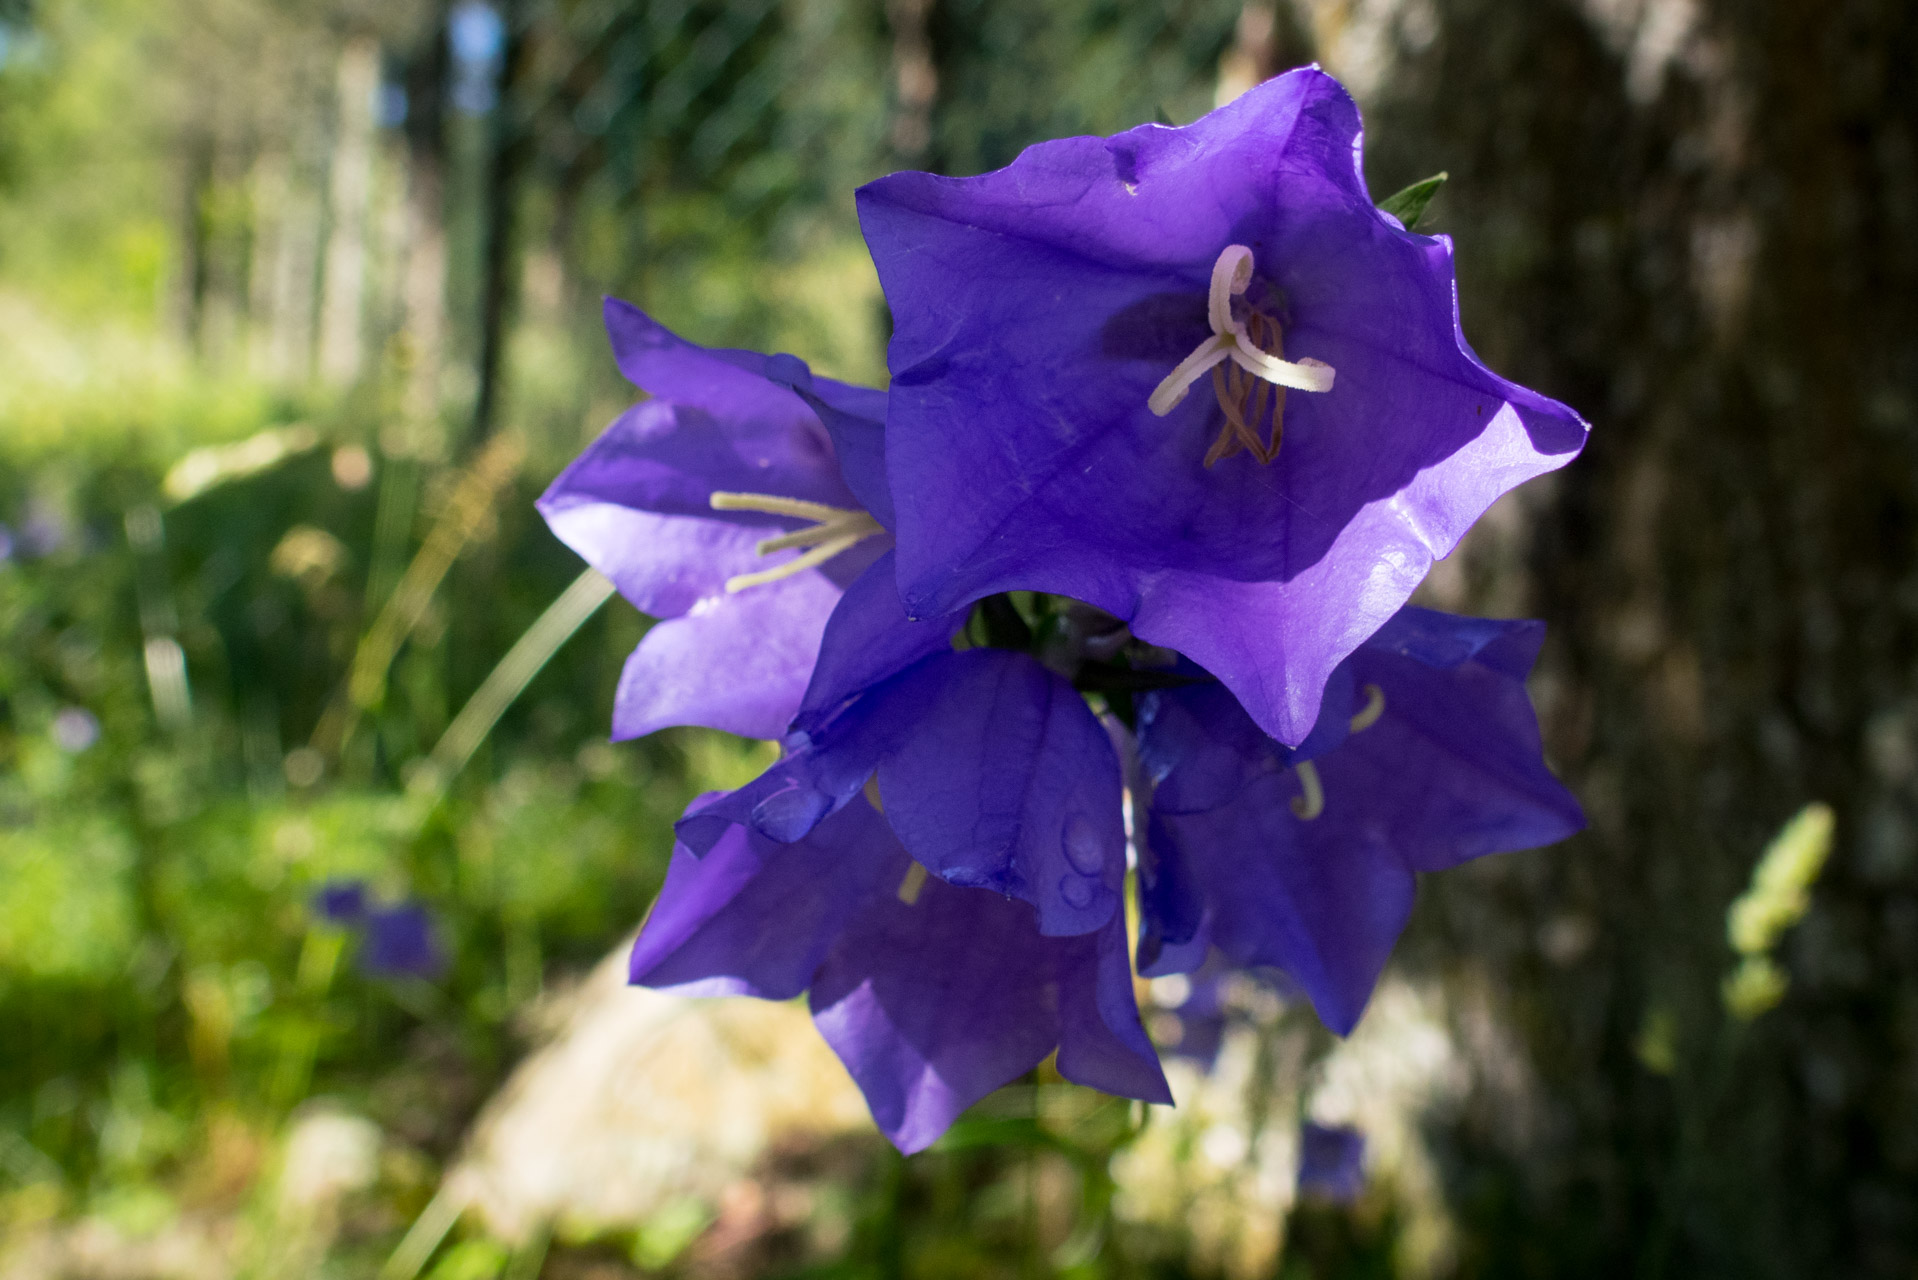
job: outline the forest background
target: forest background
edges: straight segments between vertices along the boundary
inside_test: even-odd
[[[1918,11],[1900,0],[519,0],[0,0],[0,1276],[683,1276],[687,1275],[1910,1276],[1918,1253]],[[1595,425],[1579,463],[1502,501],[1424,589],[1427,604],[1551,624],[1535,689],[1552,761],[1587,805],[1591,831],[1561,847],[1488,860],[1432,880],[1366,1026],[1341,1047],[1277,1002],[1245,998],[1210,1075],[1182,1063],[1177,1113],[1100,1102],[1040,1073],[986,1102],[933,1151],[903,1162],[870,1133],[789,1006],[650,1004],[595,967],[639,921],[663,871],[670,820],[694,792],[749,777],[764,749],[699,732],[606,744],[613,681],[646,622],[595,587],[531,512],[542,484],[629,400],[597,326],[599,295],[628,297],[695,341],[793,351],[835,377],[881,381],[887,318],[851,212],[855,184],[901,165],[972,174],[1046,137],[1190,119],[1277,70],[1318,59],[1365,107],[1373,194],[1447,170],[1429,225],[1457,238],[1465,332],[1494,369],[1577,406]],[[1738,950],[1726,914],[1790,817],[1816,801],[1836,815],[1830,855],[1799,924]],[[1369,1180],[1351,1202],[1294,1198],[1300,1116],[1363,1128]],[[320,891],[355,885],[377,908],[363,929],[330,918]],[[1154,1034],[1179,1040],[1179,991],[1152,988]]]

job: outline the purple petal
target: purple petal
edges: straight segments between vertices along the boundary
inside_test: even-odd
[[[621,374],[655,398],[697,408],[728,424],[747,425],[766,438],[777,439],[782,431],[818,430],[812,414],[789,388],[768,375],[788,370],[792,357],[769,357],[756,352],[700,347],[681,338],[629,303],[610,297],[603,302],[604,319]]]
[[[336,924],[356,924],[364,920],[368,907],[366,886],[364,881],[357,879],[330,879],[312,897],[312,910],[321,917]]]
[[[1035,930],[1031,908],[983,890],[960,888],[929,878],[913,904],[881,897],[847,929],[819,972],[811,996],[815,1021],[864,1093],[880,1128],[907,1154],[928,1147],[966,1107],[1037,1065],[1056,1045],[1092,1083],[1139,1087],[1138,1094],[1160,1101],[1169,1096],[1142,1033],[1130,1038],[1112,1027],[1129,1021],[1121,1011],[1108,1011],[1099,981],[1111,967],[1112,944],[1101,935],[1048,939]],[[1117,1060],[1126,1052],[1146,1056],[1128,1069]],[[1128,1018],[1136,1031],[1136,1008]]]
[[[1536,718],[1522,680],[1542,636],[1542,624],[1527,621],[1496,623],[1408,609],[1410,616],[1385,638],[1409,649],[1420,638],[1430,649],[1433,629],[1451,626],[1455,641],[1478,642],[1470,657],[1440,668],[1383,644],[1362,649],[1352,662],[1356,679],[1382,688],[1386,707],[1377,723],[1319,762],[1329,818],[1339,795],[1364,797],[1364,822],[1423,871],[1441,869],[1475,857],[1551,844],[1579,831],[1585,823],[1577,801],[1545,766]]]
[[[1162,812],[1198,812],[1225,803],[1255,777],[1282,770],[1297,760],[1315,759],[1336,747],[1346,736],[1354,687],[1350,670],[1342,664],[1328,680],[1324,708],[1310,735],[1297,748],[1289,749],[1261,730],[1223,684],[1202,683],[1155,691],[1138,699],[1141,761],[1152,784],[1152,804]]]
[[[618,740],[637,737],[668,726],[696,725],[756,738],[779,739],[801,706],[828,621],[840,599],[839,590],[820,573],[807,572],[731,595],[722,590],[698,599],[683,615],[655,624],[627,661],[618,684],[613,717],[613,737]]]
[[[1304,986],[1327,1023],[1342,1032],[1355,1021],[1410,909],[1415,869],[1439,869],[1475,856],[1551,843],[1583,826],[1578,804],[1544,766],[1537,725],[1523,682],[1543,636],[1541,624],[1464,618],[1407,607],[1348,660],[1324,715],[1343,720],[1370,700],[1365,686],[1377,686],[1383,701],[1380,717],[1316,757],[1324,810],[1303,820],[1289,807],[1301,786],[1291,775],[1261,774],[1220,807],[1198,812],[1193,802],[1228,793],[1244,748],[1244,729],[1230,707],[1183,688],[1154,695],[1156,716],[1142,725],[1141,752],[1164,772],[1149,825],[1150,859],[1142,858],[1141,970],[1161,974],[1195,963],[1213,943],[1237,964],[1271,964],[1285,969]]]
[[[867,728],[865,722],[854,720],[844,726],[854,730],[819,747],[803,733],[788,738],[785,756],[746,786],[708,800],[696,801],[675,824],[676,839],[696,854],[705,855],[733,825],[747,826],[766,838],[785,844],[802,839],[824,820],[853,800],[872,773],[878,755],[868,736],[855,731]]]
[[[888,820],[912,856],[953,884],[979,886],[1021,898],[1039,908],[1041,932],[1056,935],[1085,933],[1103,926],[1119,905],[1125,850],[1119,765],[1105,731],[1070,684],[1024,655],[996,649],[976,649],[927,660],[893,683],[876,713],[913,726],[878,762],[878,784]]]
[[[396,906],[370,909],[363,917],[364,934],[359,959],[361,969],[370,976],[433,978],[445,969],[446,957],[439,943],[431,917],[424,907],[416,903],[403,903]]]
[[[1079,934],[1101,927],[1117,908],[1125,861],[1119,766],[1105,731],[1070,685],[1025,655],[991,649],[933,655],[865,692],[815,730],[792,734],[785,757],[746,787],[689,812],[676,826],[681,841],[703,853],[731,822],[746,824],[775,840],[796,840],[858,793],[875,771],[887,818],[912,856],[953,884],[990,888],[1034,904],[1045,934]]]
[[[962,181],[899,173],[861,191],[861,217],[896,319],[886,453],[899,515],[899,579],[910,612],[928,615],[996,590],[1027,588],[1074,596],[1131,621],[1141,638],[1179,648],[1225,681],[1269,733],[1297,744],[1314,724],[1320,687],[1340,660],[1399,606],[1431,565],[1500,492],[1570,459],[1586,432],[1575,413],[1489,374],[1458,337],[1449,245],[1405,232],[1373,209],[1357,170],[1358,114],[1341,87],[1314,70],[1271,81],[1185,130],[1146,127],[1109,139],[1068,139],[1031,148],[1006,170]],[[1204,291],[1215,259],[1229,242],[1252,247],[1265,289],[1287,322],[1287,357],[1324,357],[1339,370],[1331,393],[1289,395],[1284,446],[1270,467],[1240,457],[1206,469],[1201,460],[1222,417],[1203,386],[1163,420],[1145,408],[1152,387],[1205,336]]]
[[[888,398],[885,392],[838,383],[812,375],[800,361],[795,376],[784,380],[815,412],[829,433],[844,481],[860,504],[886,528],[893,529],[897,520],[885,472],[884,423]]]
[[[1140,1021],[1129,959],[1124,912],[1118,912],[1087,941],[1080,938],[1059,940],[1061,1033],[1057,1067],[1063,1077],[1111,1094],[1171,1105],[1172,1098],[1156,1052]]]
[[[749,995],[773,999],[792,999],[811,985],[815,970],[864,900],[879,891],[893,892],[910,863],[881,817],[860,802],[821,822],[805,839],[789,844],[775,843],[743,827],[731,826],[702,857],[682,845],[676,846],[665,883],[633,948],[629,970],[632,983],[695,995]]]
[[[1359,819],[1340,820],[1340,813],[1360,810],[1364,795],[1334,793],[1329,782],[1326,812],[1313,822],[1300,822],[1288,807],[1300,790],[1291,776],[1269,776],[1255,781],[1232,804],[1203,814],[1161,815],[1153,829],[1169,845],[1160,856],[1182,859],[1206,902],[1209,939],[1238,966],[1271,965],[1297,979],[1328,1028],[1345,1035],[1356,1023],[1411,909],[1416,879],[1403,857]]]
[[[798,715],[798,728],[813,730],[854,695],[894,675],[926,656],[949,649],[952,635],[963,622],[963,615],[950,615],[918,622],[908,621],[896,589],[892,554],[888,552],[853,582],[825,625],[823,639],[817,643],[818,660]]]
[[[1308,1121],[1301,1126],[1301,1150],[1297,1186],[1301,1194],[1320,1196],[1338,1203],[1349,1203],[1357,1199],[1363,1189],[1364,1179],[1363,1160],[1365,1141],[1362,1132],[1349,1126],[1324,1126]]]

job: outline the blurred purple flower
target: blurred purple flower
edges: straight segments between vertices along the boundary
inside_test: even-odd
[[[1300,1159],[1297,1186],[1300,1197],[1312,1196],[1343,1204],[1354,1202],[1363,1191],[1365,1138],[1359,1130],[1348,1126],[1327,1126],[1308,1121],[1301,1126]]]
[[[1283,972],[1269,968],[1243,969],[1234,966],[1215,948],[1202,966],[1188,974],[1167,974],[1153,980],[1151,990],[1163,1018],[1170,1016],[1169,1026],[1157,1019],[1152,1023],[1162,1054],[1187,1059],[1209,1073],[1216,1064],[1227,1029],[1236,1024],[1256,1025],[1267,1004],[1273,1014],[1302,992]],[[1159,1039],[1160,1028],[1175,1034]],[[1167,999],[1169,987],[1177,998]]]
[[[877,442],[885,395],[811,376],[794,357],[702,348],[683,341],[625,302],[608,299],[604,315],[620,369],[655,398],[629,409],[553,483],[538,505],[554,532],[644,612],[660,618],[625,665],[614,704],[613,737],[624,740],[674,725],[700,725],[757,738],[779,738],[802,704],[827,623],[843,592],[884,553],[890,539],[842,475],[831,437],[816,412],[784,383],[802,379],[809,391],[844,416],[841,432],[864,430]]]
[[[96,743],[100,735],[99,721],[88,710],[75,706],[68,706],[57,713],[52,722],[50,731],[55,744],[68,753],[77,754],[86,750]]]
[[[15,548],[15,540],[12,531],[4,524],[0,524],[0,563],[11,559]]]
[[[1139,702],[1139,757],[1152,791],[1141,865],[1140,972],[1154,975],[1197,970],[1215,945],[1234,966],[1276,966],[1301,985],[1326,1025],[1343,1035],[1355,1025],[1409,913],[1418,872],[1443,869],[1478,856],[1551,844],[1583,828],[1579,804],[1545,767],[1536,719],[1523,683],[1543,639],[1543,623],[1456,617],[1408,606],[1353,654],[1331,680],[1321,722],[1298,753],[1267,742],[1217,686],[1196,685],[1152,692]]]
[[[884,453],[898,511],[898,586],[913,616],[941,615],[994,592],[1029,589],[1074,597],[1126,620],[1141,640],[1179,650],[1219,678],[1267,734],[1296,745],[1316,723],[1322,690],[1333,669],[1404,602],[1428,570],[1502,492],[1571,460],[1588,432],[1573,410],[1490,373],[1459,332],[1450,241],[1413,234],[1372,204],[1359,169],[1359,112],[1340,84],[1313,68],[1270,81],[1189,126],[1042,142],[1000,171],[963,179],[899,172],[860,189],[859,215],[895,320]]]
[[[387,978],[410,977],[433,978],[444,970],[446,959],[440,947],[431,916],[421,904],[408,902],[388,907],[372,907],[364,915],[364,933],[359,956],[360,968],[369,976]]]
[[[312,897],[312,910],[326,921],[338,924],[359,924],[367,913],[367,896],[365,883],[357,879],[336,879],[325,882]]]
[[[699,857],[683,843],[675,849],[664,887],[635,945],[629,970],[634,983],[696,995],[748,995],[783,1001],[808,990],[815,1022],[864,1093],[878,1125],[903,1152],[918,1151],[933,1142],[967,1106],[1037,1065],[1056,1046],[1062,1076],[1109,1092],[1166,1103],[1171,1097],[1134,1005],[1123,914],[1113,911],[1098,930],[1064,938],[1044,935],[1030,907],[980,889],[957,887],[925,874],[872,806],[857,797],[792,843],[778,843],[742,826],[726,825]],[[694,805],[695,814],[716,803],[710,796]]]

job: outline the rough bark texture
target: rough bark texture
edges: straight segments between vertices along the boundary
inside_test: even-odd
[[[1908,1275],[1918,1248],[1918,602],[1918,83],[1918,10],[1905,0],[1295,1],[1331,69],[1363,82],[1375,192],[1444,166],[1453,176],[1434,212],[1459,239],[1466,330],[1495,368],[1580,406],[1596,427],[1586,456],[1551,484],[1496,513],[1434,589],[1452,605],[1539,613],[1554,627],[1539,686],[1554,758],[1589,806],[1592,831],[1565,847],[1491,862],[1429,883],[1411,955],[1487,992],[1523,1041],[1523,1062],[1438,1140],[1472,1275]],[[1723,913],[1776,828],[1813,798],[1836,806],[1839,840],[1808,917],[1782,947],[1793,985],[1783,1004],[1741,1033],[1722,1016],[1718,982],[1731,965]],[[1672,1069],[1644,1047],[1669,1027]]]

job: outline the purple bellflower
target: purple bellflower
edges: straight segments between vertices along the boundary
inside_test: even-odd
[[[351,878],[335,878],[324,882],[312,897],[312,908],[316,915],[335,925],[358,925],[364,920],[368,907],[365,881]]]
[[[1355,1025],[1412,908],[1417,872],[1439,870],[1485,854],[1536,847],[1565,838],[1583,827],[1581,808],[1543,763],[1538,727],[1524,684],[1543,638],[1542,623],[1464,618],[1407,606],[1343,663],[1331,681],[1319,725],[1296,753],[1265,737],[1217,685],[1197,685],[1151,692],[1139,703],[1139,755],[1152,789],[1141,870],[1140,972],[1154,975],[1199,970],[1214,946],[1234,965],[1278,967],[1300,985],[1327,1026],[1343,1035]]]
[[[1105,1091],[1165,1103],[1171,1096],[1134,1004],[1123,913],[1112,913],[1098,929],[1069,937],[1046,937],[1029,907],[990,891],[946,884],[909,856],[884,818],[856,796],[797,840],[781,843],[739,825],[726,825],[699,856],[683,844],[676,847],[664,887],[634,947],[630,973],[634,983],[697,995],[744,995],[786,1000],[807,991],[816,1025],[864,1092],[878,1126],[908,1154],[932,1143],[966,1107],[1035,1066],[1055,1048],[1061,1075]]]
[[[1300,1128],[1300,1158],[1297,1186],[1300,1196],[1310,1196],[1348,1205],[1359,1198],[1364,1186],[1364,1134],[1355,1128],[1343,1125],[1329,1126],[1307,1121]]]
[[[962,180],[902,171],[859,191],[860,219],[895,320],[883,455],[897,512],[897,583],[912,616],[937,616],[999,591],[1036,590],[1076,598],[1126,621],[1139,639],[1182,652],[1224,683],[1268,735],[1296,746],[1317,722],[1322,689],[1335,667],[1403,604],[1430,567],[1502,492],[1571,460],[1588,432],[1573,410],[1490,373],[1459,330],[1450,241],[1412,233],[1372,204],[1359,165],[1359,111],[1339,83],[1311,67],[1280,76],[1182,129],[1146,125],[1110,138],[1074,137],[1031,146],[1006,169]]]
[[[620,416],[550,487],[538,505],[552,529],[640,610],[660,618],[625,665],[614,704],[614,738],[623,740],[673,725],[700,725],[752,737],[779,738],[800,707],[828,619],[847,586],[884,554],[889,538],[855,492],[880,488],[869,480],[850,488],[819,414],[785,383],[802,382],[811,398],[836,416],[837,434],[867,448],[860,460],[876,478],[885,394],[812,376],[795,357],[701,348],[682,340],[627,303],[608,299],[604,315],[621,372],[653,396]]]
[[[360,968],[369,976],[385,978],[414,977],[432,979],[444,970],[446,963],[430,914],[418,902],[368,909],[361,921],[364,930],[359,957]]]

